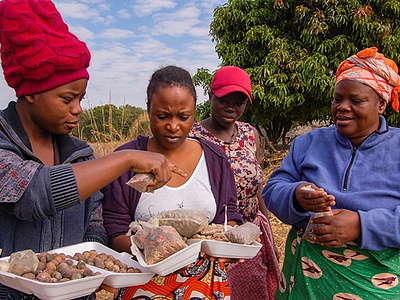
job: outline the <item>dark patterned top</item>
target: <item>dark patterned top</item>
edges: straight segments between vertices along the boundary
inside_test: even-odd
[[[238,205],[238,209],[242,216],[244,221],[253,221],[259,208],[259,204],[257,196],[257,191],[260,183],[262,185],[262,169],[257,159],[256,150],[257,146],[256,143],[254,130],[250,124],[238,121],[235,124],[237,128],[237,135],[229,142],[223,141],[216,137],[198,122],[194,122],[191,132],[189,135],[203,138],[212,142],[220,146],[227,155],[230,161],[232,170],[234,174],[237,189]]]

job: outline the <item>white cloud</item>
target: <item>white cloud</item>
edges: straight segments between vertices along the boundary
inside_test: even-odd
[[[104,39],[121,39],[130,38],[135,36],[135,34],[133,31],[124,29],[116,28],[111,28],[101,31],[98,35],[97,33],[96,37]]]
[[[198,3],[199,6],[205,9],[210,10],[212,11],[215,7],[223,5],[221,2],[221,0],[205,0],[207,1],[201,0],[199,0],[195,2]]]
[[[203,55],[214,54],[215,48],[214,44],[208,39],[204,39],[200,40],[193,40],[189,43],[187,43],[185,44],[185,48],[186,48],[199,54],[199,55]]]
[[[93,32],[87,28],[82,26],[71,26],[73,25],[69,26],[70,32],[71,32],[75,35],[81,40],[86,42],[89,40],[93,40],[94,38],[95,37]]]
[[[119,10],[116,12],[119,17],[126,19],[130,19],[132,16],[127,9],[123,9]]]
[[[110,9],[110,5],[105,3],[102,3],[98,5],[99,10],[104,11],[109,11]]]
[[[114,18],[112,15],[108,15],[105,17],[102,16],[98,10],[92,7],[85,3],[81,3],[76,1],[70,1],[66,2],[60,2],[57,4],[55,3],[57,8],[65,20],[67,18],[83,20],[87,20],[93,23],[100,23],[107,26],[114,22]],[[105,7],[100,5],[103,9]],[[98,1],[101,2],[103,1]]]
[[[172,64],[185,68],[193,75],[199,67],[205,67],[212,71],[218,68],[220,62],[215,52],[214,46],[209,35],[209,24],[212,19],[212,12],[213,8],[227,1],[220,0],[93,0],[54,0],[57,7],[73,33],[87,43],[92,55],[89,71],[91,75],[87,92],[87,98],[93,106],[108,103],[109,91],[111,91],[112,103],[119,106],[125,103],[145,108],[146,89],[151,74],[161,66]],[[15,99],[15,91],[8,87],[4,79],[0,76],[0,109],[6,107],[8,101]],[[199,89],[198,93],[199,103],[206,98]],[[88,107],[85,99],[82,104]]]
[[[158,40],[151,38],[147,38],[149,39],[142,40],[134,43],[132,48],[135,52],[142,57],[144,57],[149,60],[165,60],[169,58],[167,57],[172,57],[176,50],[176,49],[168,47],[167,45]]]
[[[124,103],[144,108],[145,104],[146,90],[149,78],[153,71],[158,67],[158,62],[145,60],[142,55],[128,48],[121,44],[114,44],[92,53],[93,61],[89,70],[91,77],[87,92],[89,102],[95,98],[96,105],[108,103],[109,99],[109,93],[111,90],[112,103],[118,106],[123,105]],[[83,103],[83,106],[88,106],[88,104]]]
[[[103,3],[108,0],[81,0],[81,2],[88,4],[96,4]],[[70,1],[72,0],[68,0]]]
[[[95,20],[101,18],[99,12],[96,10],[85,4],[77,2],[78,1],[74,1],[70,2],[59,2],[56,6],[59,11],[63,17],[63,18],[68,17],[78,19],[87,20],[91,20],[89,19]]]
[[[174,1],[170,0],[137,0],[132,6],[133,9],[136,15],[141,17],[150,15],[155,12],[157,12],[163,9],[169,9],[173,8],[178,4]]]
[[[202,24],[199,17],[201,12],[198,8],[191,4],[190,4],[174,12],[170,13],[159,13],[154,16],[154,20],[156,24],[153,29],[155,35],[160,35],[165,34],[173,36],[177,36],[187,34],[194,36],[204,35],[204,27],[203,29],[196,27]]]

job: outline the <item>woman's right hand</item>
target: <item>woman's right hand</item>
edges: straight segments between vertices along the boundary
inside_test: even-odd
[[[111,182],[127,171],[132,170],[138,173],[150,173],[154,174],[154,179],[148,187],[148,192],[159,188],[166,184],[172,177],[171,172],[177,173],[181,176],[186,177],[187,175],[183,170],[173,164],[162,154],[147,151],[135,150],[120,150],[96,159],[72,164],[81,200],[87,199],[91,195]]]
[[[132,170],[138,173],[152,173],[155,177],[153,181],[147,186],[147,191],[152,191],[157,189],[163,186],[170,180],[172,176],[171,171],[185,178],[187,175],[183,170],[173,164],[163,155],[158,153],[146,151],[136,151],[135,155],[133,156],[134,160]]]
[[[331,210],[331,206],[335,206],[335,198],[333,195],[329,195],[321,188],[319,188],[312,183],[303,183],[298,185],[295,192],[295,196],[298,203],[305,211],[319,212]],[[306,186],[311,186],[312,189],[308,188],[305,189]]]

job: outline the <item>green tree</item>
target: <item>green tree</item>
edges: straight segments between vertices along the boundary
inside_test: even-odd
[[[72,134],[88,141],[89,142],[95,142],[120,141],[126,140],[130,133],[132,125],[139,116],[146,112],[144,109],[128,105],[125,105],[118,107],[112,104],[107,104],[84,110],[82,114],[81,114],[78,128],[73,131]]]
[[[199,68],[196,73],[193,77],[193,81],[196,86],[199,86],[203,88],[204,92],[204,94],[208,96],[210,89],[211,81],[213,76],[208,69],[204,68]],[[195,121],[196,120],[201,120],[206,118],[209,117],[210,113],[210,104],[208,100],[204,102],[196,105]]]
[[[214,9],[214,18],[210,25],[210,33],[216,45],[216,52],[222,61],[222,65],[234,65],[245,69],[250,75],[252,82],[252,94],[253,104],[247,106],[243,119],[258,127],[262,134],[267,136],[272,143],[283,141],[287,132],[295,125],[304,125],[314,120],[330,120],[330,103],[333,92],[335,71],[341,61],[367,47],[375,46],[387,57],[400,63],[400,0],[372,0],[366,1],[348,0],[230,0],[225,4]],[[388,116],[391,124],[399,123],[399,116],[389,111]],[[206,81],[200,81],[204,88]],[[204,75],[199,78],[207,79]]]

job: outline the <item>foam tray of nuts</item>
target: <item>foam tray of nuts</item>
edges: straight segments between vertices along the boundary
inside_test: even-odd
[[[201,239],[203,240],[195,239],[190,239],[186,241],[188,245],[195,243],[201,242],[201,251],[210,256],[216,257],[238,259],[251,259],[258,253],[262,246],[263,245],[255,241],[250,245],[240,244],[223,241],[214,240],[210,239]]]
[[[88,295],[92,293],[103,283],[115,288],[145,284],[155,275],[148,269],[142,266],[137,262],[132,259],[132,255],[115,251],[99,243],[93,242],[86,242],[52,250],[44,253],[38,253],[39,263],[38,269],[42,268],[49,269],[53,268],[54,273],[47,278],[43,277],[39,280],[31,273],[20,276],[4,271],[0,271],[0,283],[25,293],[34,295],[43,300],[63,300],[72,299]],[[68,274],[70,270],[65,265],[68,263],[71,268],[81,269],[80,274]],[[8,261],[10,257],[3,257],[0,260]],[[66,267],[61,270],[57,267],[62,264]],[[43,260],[45,266],[39,267]],[[60,265],[56,266],[51,265],[55,263]],[[41,275],[44,275],[45,271],[42,271]],[[46,259],[51,261],[47,262]]]
[[[92,293],[101,285],[104,280],[106,275],[102,273],[74,280],[70,280],[57,283],[46,282],[42,282],[4,271],[0,271],[0,283],[27,294],[33,294],[43,300],[63,300],[72,299],[88,295]],[[5,257],[0,260],[8,261],[9,257]],[[87,267],[90,269],[98,271],[95,267]]]
[[[58,252],[62,252],[73,257],[74,260],[80,260],[80,258],[74,256],[78,253],[86,254],[88,251],[90,259],[90,252],[94,252],[98,254],[98,256],[107,255],[102,260],[104,261],[104,265],[95,263],[94,266],[101,269],[100,271],[105,274],[104,284],[116,288],[141,285],[147,283],[155,274],[145,267],[140,265],[137,261],[133,260],[131,254],[118,252],[97,242],[86,242],[77,244],[49,251],[51,253]],[[116,263],[117,264],[111,263],[114,258]],[[124,265],[126,270],[122,270]]]

